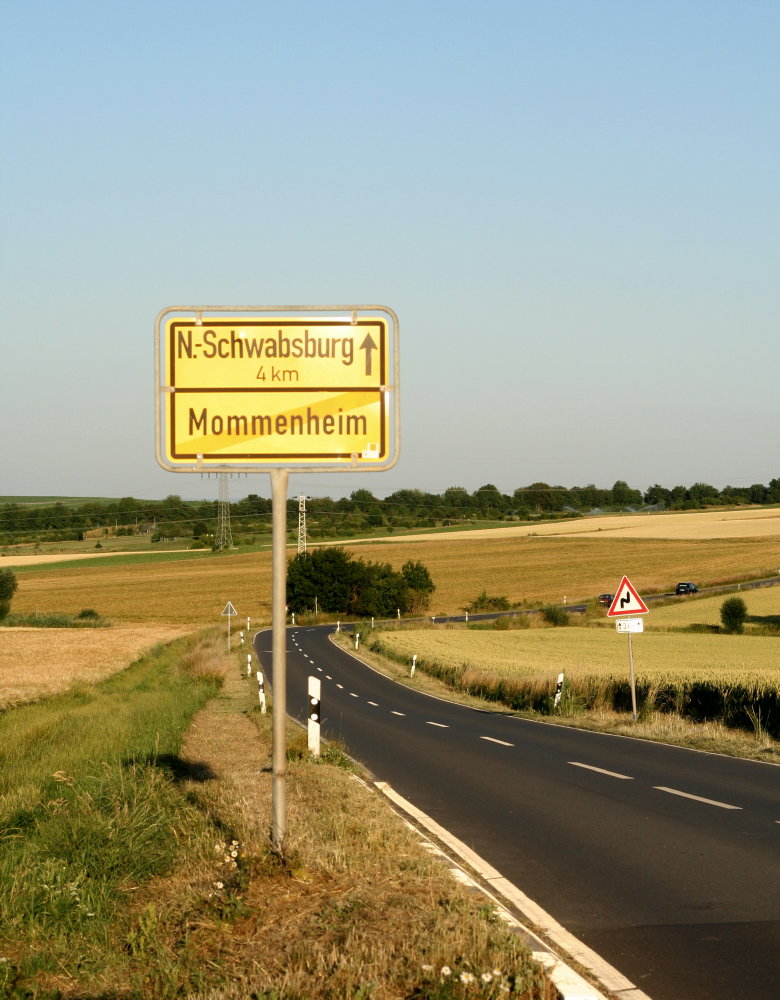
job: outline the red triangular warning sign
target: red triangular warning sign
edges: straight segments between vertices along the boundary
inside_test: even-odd
[[[610,617],[648,613],[648,608],[626,576],[624,576],[615,595],[607,613]]]

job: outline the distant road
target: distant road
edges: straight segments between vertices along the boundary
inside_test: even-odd
[[[535,722],[493,712],[482,712],[421,694],[374,671],[328,640],[332,625],[288,629],[288,713],[302,721],[307,717],[306,676],[321,678],[323,735],[343,742],[352,755],[489,862],[570,931],[619,970],[653,1000],[719,1000],[736,995],[754,1000],[777,1000],[780,959],[780,767]],[[273,683],[269,631],[257,634],[254,645],[263,669]]]

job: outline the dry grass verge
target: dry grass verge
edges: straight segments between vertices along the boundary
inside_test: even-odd
[[[184,753],[210,767],[218,781],[191,784],[187,792],[240,845],[243,879],[237,879],[230,896],[225,879],[214,877],[224,895],[215,912],[204,913],[190,932],[189,945],[229,972],[227,983],[197,995],[210,1000],[244,1000],[248,995],[336,1000],[346,997],[400,1000],[413,997],[460,996],[466,984],[453,983],[451,992],[439,994],[439,970],[447,965],[457,975],[492,976],[478,996],[498,997],[502,983],[517,997],[552,998],[555,993],[532,962],[523,944],[496,920],[491,908],[474,901],[422,847],[418,839],[379,797],[345,771],[330,764],[290,760],[287,785],[288,833],[283,860],[269,846],[271,779],[268,768],[271,741],[270,716],[245,715],[251,683],[239,678],[236,670],[220,696],[200,713],[187,736]],[[292,726],[289,740],[300,743],[300,730]]]

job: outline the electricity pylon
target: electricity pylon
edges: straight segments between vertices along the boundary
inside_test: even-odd
[[[303,495],[299,495],[298,542],[298,546],[297,550],[299,554],[306,552],[306,500],[312,498]]]
[[[232,548],[233,544],[230,523],[230,511],[228,482],[230,474],[224,473],[218,473],[219,491],[217,532],[214,546],[216,550],[223,550]]]

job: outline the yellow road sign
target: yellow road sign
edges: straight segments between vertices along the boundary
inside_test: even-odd
[[[158,351],[161,379],[158,396],[158,459],[165,468],[190,472],[209,467],[375,467],[388,468],[397,458],[397,324],[393,312],[375,307],[366,307],[336,316],[319,309],[316,314],[226,315],[179,309],[163,311],[158,318]]]

